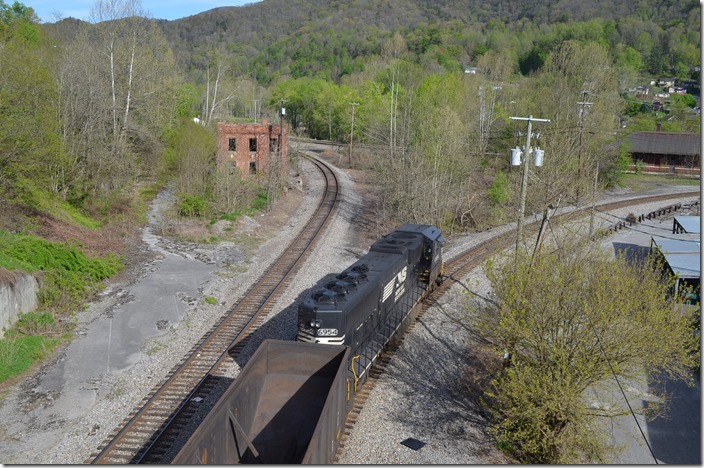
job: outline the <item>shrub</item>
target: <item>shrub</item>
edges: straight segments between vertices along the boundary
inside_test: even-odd
[[[180,200],[178,211],[180,216],[187,217],[201,217],[205,216],[208,210],[208,203],[203,197],[186,195]]]
[[[641,160],[639,159],[635,161],[635,173],[637,174],[641,174],[645,165],[645,163]]]
[[[43,280],[38,295],[41,307],[64,309],[77,306],[104,279],[116,273],[122,266],[119,258],[113,254],[97,258],[88,257],[76,247],[56,242],[50,242],[34,236],[13,234],[0,230],[0,266],[10,270],[21,270],[31,273],[41,271]]]
[[[499,172],[494,180],[488,188],[488,195],[490,202],[494,205],[500,205],[504,203],[508,200],[510,196],[510,192],[508,182],[508,178],[504,172]]]

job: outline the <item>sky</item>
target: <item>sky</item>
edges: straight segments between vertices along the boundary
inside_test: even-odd
[[[255,3],[260,0],[142,0],[142,7],[150,12],[151,16],[155,19],[175,20],[200,13],[214,8],[226,6],[240,6],[251,3]],[[18,0],[21,4],[33,8],[35,12],[42,22],[51,23],[63,18],[72,17],[87,21],[91,9],[96,0]],[[3,0],[6,4],[11,5],[15,0]]]

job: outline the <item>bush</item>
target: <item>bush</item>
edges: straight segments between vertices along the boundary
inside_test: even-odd
[[[612,252],[582,238],[575,239],[570,236],[557,241],[555,250],[534,256],[524,250],[506,253],[487,262],[485,270],[494,294],[491,301],[469,309],[473,326],[496,357],[508,352],[511,358],[508,367],[497,371],[482,400],[491,422],[490,433],[522,463],[543,464],[567,464],[599,462],[607,449],[604,431],[595,430],[599,418],[615,416],[633,411],[645,413],[663,408],[667,399],[662,382],[654,385],[660,376],[672,381],[681,380],[691,386],[691,366],[699,362],[698,341],[692,334],[693,311],[672,312],[682,303],[682,298],[667,299],[667,293],[674,283],[674,277],[664,278],[658,264],[652,260],[630,263],[625,256],[612,257]],[[587,389],[610,384],[615,377],[628,380],[632,386],[642,385],[660,402],[650,407],[642,400],[640,406],[616,402],[594,411]]]
[[[488,196],[492,205],[500,205],[506,202],[510,198],[510,193],[508,179],[504,172],[499,172],[494,180],[488,188]]]
[[[261,190],[259,190],[255,198],[252,203],[252,209],[258,211],[265,210],[268,206],[268,200],[266,188]]]
[[[43,280],[38,296],[41,306],[62,309],[66,309],[77,306],[90,294],[100,281],[116,273],[122,266],[118,257],[113,255],[96,258],[90,258],[74,246],[49,241],[29,235],[16,235],[0,230],[0,266],[9,270],[21,270],[31,273],[41,271]]]
[[[208,203],[204,198],[197,196],[191,196],[187,195],[182,197],[181,202],[180,200],[178,211],[180,216],[187,217],[201,217],[205,216],[209,208]]]
[[[645,165],[645,163],[641,160],[639,159],[635,161],[635,173],[637,174],[641,174]]]

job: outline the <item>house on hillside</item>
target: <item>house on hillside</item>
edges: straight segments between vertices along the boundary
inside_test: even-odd
[[[675,174],[690,177],[700,177],[701,134],[696,133],[657,132],[634,132],[627,137],[631,145],[631,153],[634,164],[631,165],[631,170],[635,171],[637,165],[640,171],[644,173],[663,174]]]
[[[676,82],[676,78],[660,78],[657,83],[657,85],[661,87],[665,87],[674,86]]]
[[[288,126],[271,125],[264,118],[261,123],[236,123],[218,122],[217,129],[217,165],[219,169],[227,168],[232,169],[237,168],[243,176],[255,175],[259,173],[267,173],[270,165],[277,160],[283,165],[287,161],[288,137]]]

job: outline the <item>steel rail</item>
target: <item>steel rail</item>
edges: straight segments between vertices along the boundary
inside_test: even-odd
[[[145,398],[137,411],[132,413],[91,462],[112,464],[139,463],[152,454],[162,437],[173,424],[195,394],[203,389],[208,377],[230,357],[228,351],[234,345],[246,339],[271,310],[275,301],[283,294],[291,277],[310,253],[337,208],[339,197],[338,183],[333,171],[321,161],[310,158],[322,173],[326,181],[317,209],[295,239],[244,295],[211,329],[188,354],[185,359],[170,372],[165,380]]]
[[[377,359],[376,364],[370,371],[368,378],[356,395],[351,409],[347,414],[344,431],[341,437],[335,459],[337,464],[348,443],[351,432],[364,406],[380,377],[384,374],[396,351],[404,339],[415,327],[416,322],[447,292],[454,283],[462,281],[462,278],[497,252],[510,247],[515,243],[516,230],[512,229],[497,235],[479,244],[460,252],[445,262],[445,280],[420,301],[420,310],[401,337],[394,340],[393,344],[384,349]],[[632,198],[598,205],[599,211],[610,210],[660,201],[684,198],[690,196],[700,196],[700,191],[683,193]],[[568,221],[586,217],[590,207],[585,207],[566,213],[555,215],[553,219],[561,219]],[[537,223],[531,223],[524,228],[532,234],[537,232]]]

